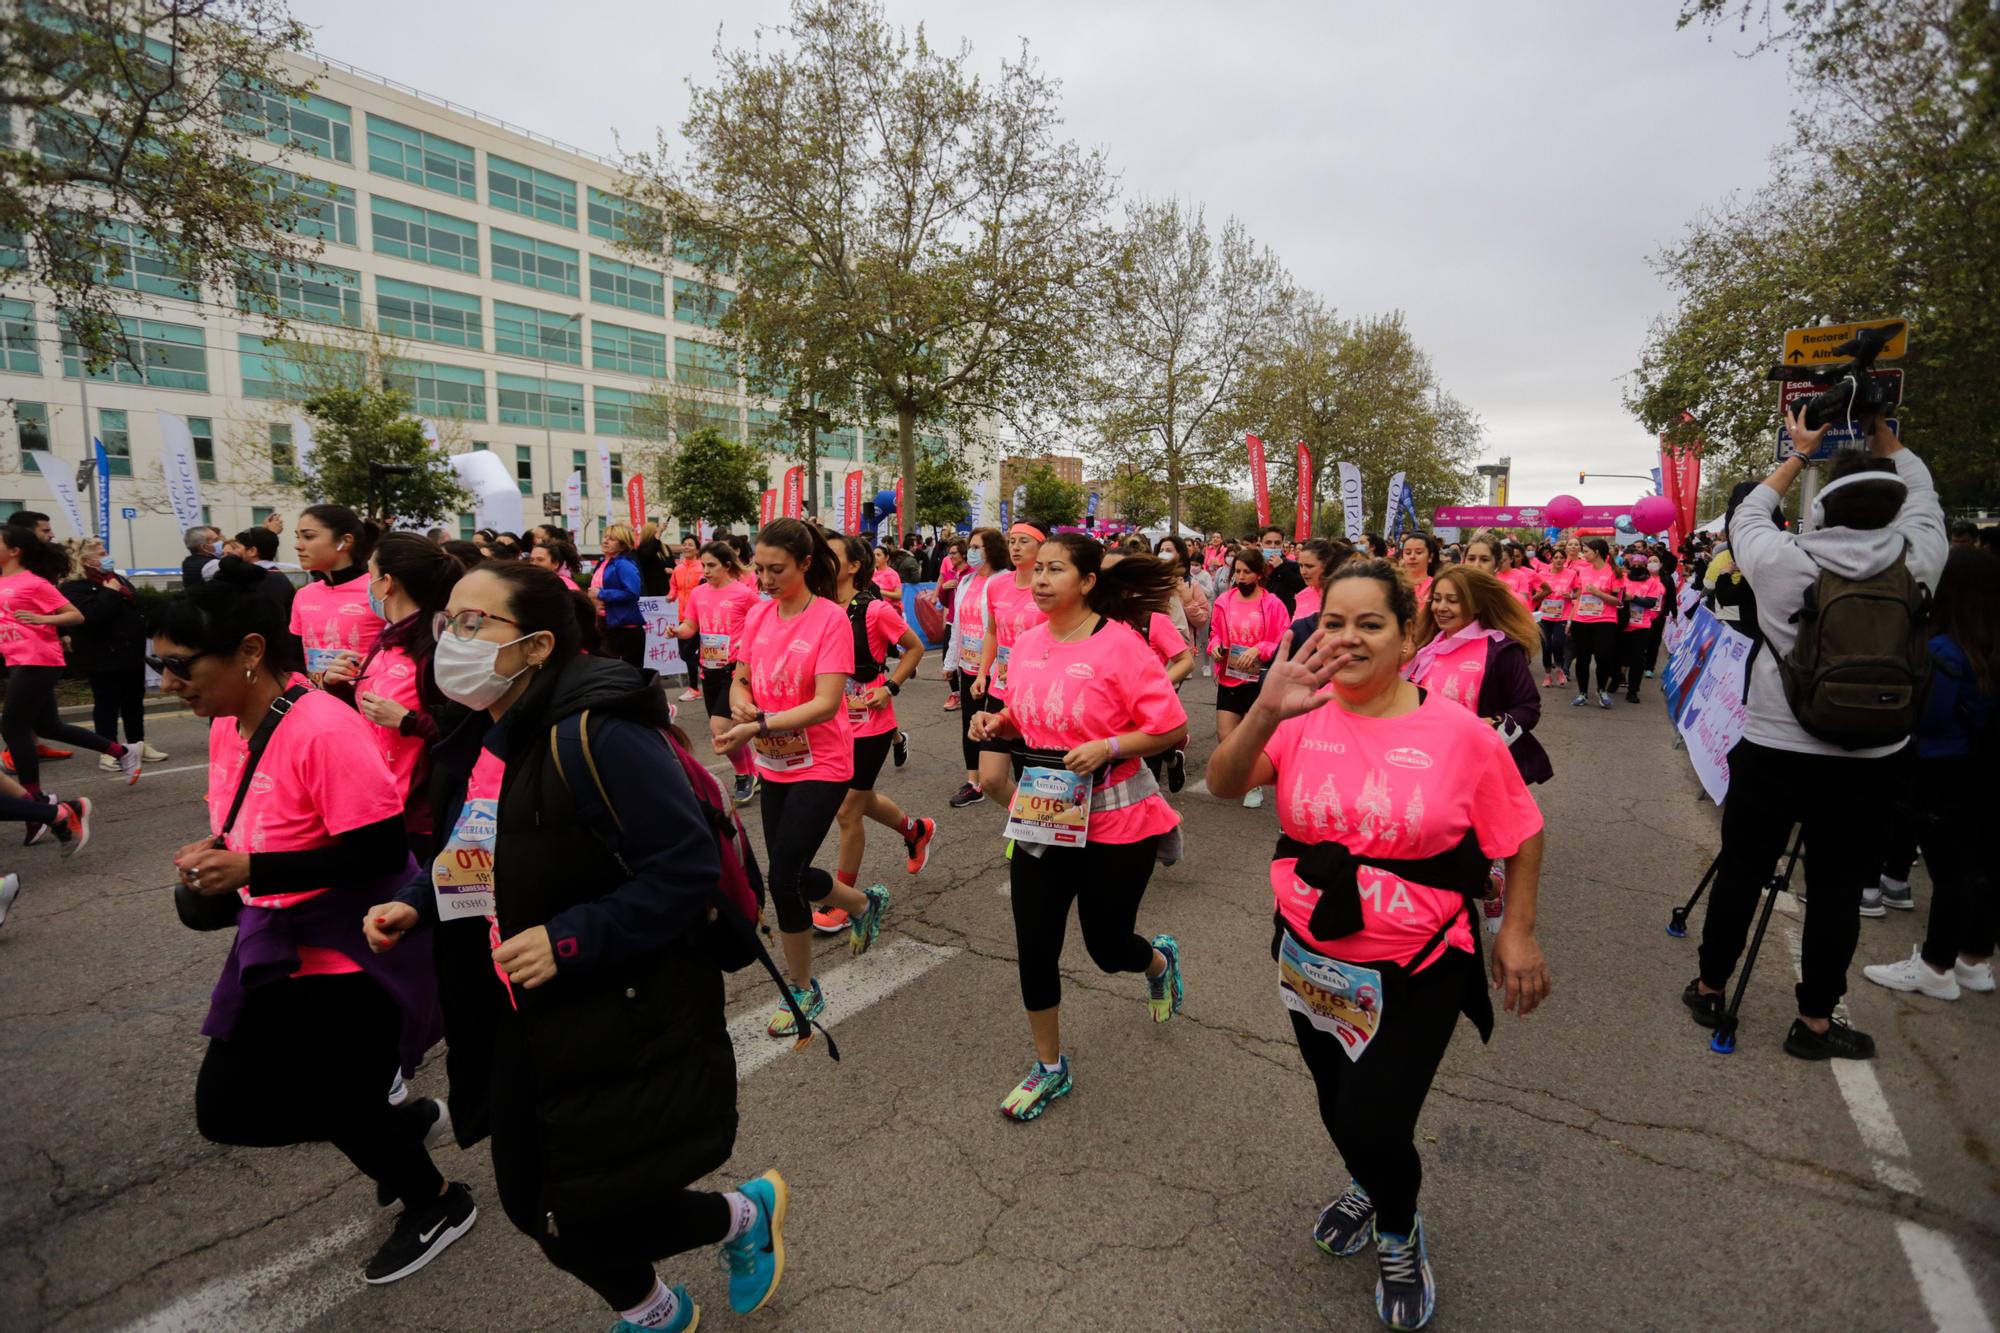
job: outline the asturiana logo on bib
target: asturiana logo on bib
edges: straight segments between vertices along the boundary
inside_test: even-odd
[[[1409,747],[1400,747],[1386,753],[1384,757],[1387,763],[1401,767],[1420,770],[1430,768],[1433,764],[1432,758],[1425,752]]]
[[[1033,780],[1033,787],[1038,793],[1053,796],[1063,796],[1068,792],[1069,786],[1060,776],[1044,775]]]

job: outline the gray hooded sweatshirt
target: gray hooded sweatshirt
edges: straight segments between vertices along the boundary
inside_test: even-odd
[[[1728,535],[1735,562],[1756,593],[1759,625],[1768,641],[1752,663],[1744,739],[1773,749],[1860,759],[1880,757],[1898,751],[1907,743],[1850,751],[1811,736],[1799,725],[1786,698],[1776,663],[1795,647],[1798,627],[1789,622],[1823,568],[1852,579],[1878,574],[1902,554],[1913,577],[1928,589],[1937,588],[1947,553],[1947,532],[1928,468],[1906,448],[1890,456],[1908,492],[1900,511],[1890,526],[1872,531],[1832,527],[1797,536],[1778,527],[1775,516],[1783,498],[1767,485],[1756,488],[1739,506]]]

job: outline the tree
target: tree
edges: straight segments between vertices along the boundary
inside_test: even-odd
[[[919,456],[916,491],[910,504],[911,516],[917,525],[950,528],[968,518],[970,510],[970,493],[961,470],[947,453],[926,449]],[[905,495],[911,494],[906,486]]]
[[[1205,535],[1212,532],[1228,532],[1228,521],[1233,500],[1227,489],[1218,484],[1203,483],[1188,487],[1186,492],[1187,508],[1185,522]]]
[[[1212,236],[1202,208],[1171,200],[1131,204],[1110,292],[1099,357],[1088,381],[1089,406],[1105,444],[1099,457],[1137,467],[1161,479],[1172,524],[1180,523],[1183,485],[1216,478],[1226,466],[1227,452],[1215,446],[1210,424],[1236,394],[1245,371],[1253,365],[1288,300],[1288,278],[1273,252],[1255,245],[1237,219],[1231,218]]]
[[[179,283],[192,294],[235,285],[247,251],[284,265],[317,253],[320,247],[294,229],[299,218],[323,205],[311,180],[280,192],[271,166],[241,155],[241,133],[263,134],[266,119],[302,97],[310,86],[288,71],[282,53],[306,49],[310,30],[290,16],[281,0],[92,0],[86,4],[23,3],[0,6],[0,114],[16,131],[0,137],[0,232],[22,256],[20,280],[46,288],[71,337],[93,368],[132,357],[116,311],[121,304],[143,300],[142,274]],[[287,145],[263,156],[281,163],[299,151]]]
[[[307,398],[301,407],[313,426],[313,447],[305,462],[307,490],[330,503],[346,505],[383,524],[427,525],[466,507],[471,501],[451,468],[447,451],[426,438],[422,422],[410,415],[411,403],[401,390],[384,385],[380,387],[334,387]]]
[[[1100,223],[1113,189],[1101,156],[1058,138],[1057,87],[1024,53],[989,82],[972,75],[968,47],[950,56],[889,27],[876,0],[796,0],[773,45],[717,53],[718,83],[695,89],[683,130],[691,160],[686,173],[668,170],[666,149],[635,159],[635,190],[671,216],[700,216],[732,258],[734,289],[718,324],[741,348],[806,363],[816,356],[850,384],[867,415],[894,416],[905,491],[917,488],[917,424],[956,430],[1067,391],[1082,361],[1092,294],[1111,246]]]
[[[718,430],[703,428],[682,436],[672,453],[661,461],[659,476],[661,494],[673,515],[686,524],[699,517],[721,528],[739,521],[752,524],[757,518],[766,476],[764,459],[758,449],[722,435]]]
[[[1138,464],[1129,460],[1115,465],[1110,475],[1102,481],[1103,498],[1116,507],[1122,522],[1135,527],[1148,528],[1155,526],[1169,512],[1167,489],[1161,479]]]
[[[1036,466],[1022,477],[1019,484],[1024,488],[1022,512],[1017,518],[1025,516],[1053,525],[1072,525],[1081,521],[1087,501],[1085,487],[1064,480],[1047,463]]]

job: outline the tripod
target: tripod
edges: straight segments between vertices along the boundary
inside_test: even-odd
[[[1740,1006],[1780,891],[1789,891],[1791,879],[1803,854],[1804,833],[1802,826],[1794,832],[1789,849],[1765,885],[1763,906],[1737,977],[1734,993],[1726,1010],[1719,1015],[1710,1042],[1711,1051],[1721,1054],[1733,1053]],[[1696,904],[1717,875],[1721,855],[1719,851],[1704,873],[1694,892],[1685,904],[1674,909],[1666,932],[1677,939],[1687,936],[1687,920]]]

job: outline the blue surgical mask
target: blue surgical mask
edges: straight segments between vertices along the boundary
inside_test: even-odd
[[[1281,561],[1283,553],[1281,548],[1262,548],[1262,555],[1268,565],[1275,565]]]
[[[99,560],[99,568],[104,571],[110,571],[116,568],[115,562],[110,556],[106,555]]]
[[[378,620],[387,621],[387,614],[384,603],[376,594],[374,590],[375,580],[371,579],[368,583],[367,590],[367,597],[370,611]]]
[[[973,569],[978,569],[983,567],[985,563],[983,548],[975,547],[968,551],[966,558],[969,566]]]

